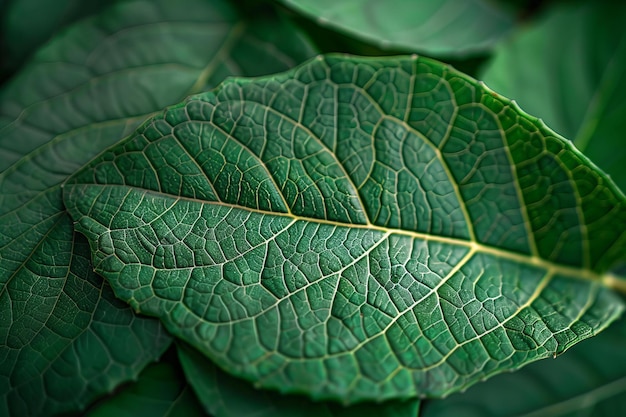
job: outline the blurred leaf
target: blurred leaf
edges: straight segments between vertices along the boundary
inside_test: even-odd
[[[418,417],[419,400],[395,401],[390,401],[382,403],[362,403],[346,407],[334,402],[313,402],[308,397],[293,395],[284,395],[274,391],[256,389],[248,382],[230,375],[219,369],[202,354],[188,345],[180,343],[177,350],[188,382],[194,389],[205,410],[214,417],[360,417],[370,416],[383,417]]]
[[[311,20],[296,14],[297,13],[287,11],[285,14],[289,16],[298,26],[306,32],[311,40],[322,53],[345,53],[351,55],[379,57],[388,56],[394,56],[406,54],[406,50],[389,48],[383,49],[372,44],[347,35],[340,31],[335,30],[329,27],[320,26]],[[440,59],[458,70],[476,78],[490,57],[487,53],[468,57],[451,57],[447,56]],[[288,10],[283,7],[282,11]]]
[[[498,92],[517,101],[524,110],[541,116],[546,123],[567,138],[571,139],[582,152],[609,174],[622,190],[626,190],[626,116],[626,34],[623,27],[626,19],[626,2],[580,2],[573,5],[557,4],[540,21],[498,48],[492,62],[488,64],[482,77],[489,86]]]
[[[280,0],[286,5],[296,11],[315,20],[320,25],[329,26],[353,36],[372,43],[381,48],[399,49],[418,52],[437,56],[463,56],[488,51],[510,31],[515,22],[513,15],[498,7],[496,2],[481,0],[443,0],[439,1],[421,0],[391,0],[383,1],[361,0]]]
[[[475,385],[463,394],[455,394],[442,400],[426,401],[422,411],[421,417],[522,417],[613,417],[626,415],[626,320],[622,319],[597,336],[581,343],[557,358],[536,363],[514,373],[500,375],[486,382]]]
[[[113,0],[92,0],[88,1],[74,0],[7,0],[5,5],[0,3],[0,40],[2,40],[2,63],[0,67],[6,72],[17,69],[37,48],[48,40],[61,29],[80,18],[93,14],[105,8]]]
[[[136,317],[129,308],[114,300],[109,287],[93,274],[85,239],[73,233],[73,225],[62,204],[61,183],[89,159],[133,130],[149,114],[196,91],[211,87],[229,75],[258,75],[287,69],[315,52],[293,27],[271,15],[258,15],[254,22],[245,21],[227,2],[197,0],[167,1],[127,1],[98,16],[75,25],[41,49],[27,67],[0,92],[0,415],[47,415],[78,410],[123,381],[136,376],[145,364],[157,358],[170,341],[156,320]]]

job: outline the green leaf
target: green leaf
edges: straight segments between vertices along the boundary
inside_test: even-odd
[[[611,182],[566,141],[509,102],[468,77],[440,63],[417,57],[376,59],[324,56],[285,74],[253,80],[230,79],[213,92],[198,95],[153,117],[131,137],[99,156],[65,185],[64,201],[79,230],[91,241],[95,269],[110,281],[118,296],[141,312],[161,318],[170,332],[195,346],[227,371],[255,382],[259,386],[350,402],[448,394],[493,374],[560,353],[577,342],[600,331],[621,313],[624,303],[606,285],[624,289],[623,279],[604,272],[625,257],[626,232],[616,225],[626,224],[626,201]]]
[[[88,246],[73,234],[73,225],[62,204],[61,182],[94,156],[132,131],[148,114],[180,100],[195,90],[211,87],[228,75],[257,75],[286,69],[314,53],[294,28],[270,15],[258,15],[254,23],[245,21],[227,4],[221,1],[183,0],[175,3],[164,1],[132,1],[115,6],[107,12],[74,26],[37,53],[35,60],[0,92],[0,415],[48,415],[80,409],[124,380],[136,376],[143,366],[158,357],[169,342],[157,321],[136,317],[130,309],[112,301],[110,290],[91,273]]]
[[[317,417],[360,417],[373,415],[379,417],[418,417],[420,400],[396,401],[388,401],[381,404],[371,403],[363,403],[346,407],[338,403],[324,402],[314,402],[304,396],[286,395],[271,391],[255,389],[250,383],[225,373],[218,368],[202,354],[188,345],[180,343],[178,347],[179,357],[188,382],[193,388],[206,411],[214,417],[278,417],[282,416]]]
[[[93,274],[89,258],[89,248],[83,236],[72,233],[70,217],[63,214],[56,216],[48,231],[49,236],[36,247],[22,269],[12,276],[11,284],[2,288],[2,309],[0,313],[0,330],[2,337],[0,352],[0,386],[1,390],[0,415],[46,415],[81,409],[100,395],[114,389],[118,382],[135,377],[147,363],[159,357],[171,342],[171,338],[156,321],[135,316],[128,307],[115,298],[109,286],[104,284],[102,278]],[[53,261],[58,261],[58,266],[50,266]]]
[[[39,46],[47,41],[56,33],[73,22],[83,17],[91,15],[104,9],[106,5],[113,2],[109,0],[95,0],[89,1],[67,0],[9,0],[1,11],[0,28],[0,37],[3,41],[2,45],[3,61],[1,67],[13,70],[22,64]]]
[[[198,400],[187,383],[178,364],[167,362],[160,362],[149,366],[143,371],[136,382],[122,388],[120,392],[100,403],[85,415],[89,417],[108,417],[112,416],[121,417],[152,416],[150,417],[182,416],[189,417],[205,415]]]
[[[488,65],[482,78],[492,88],[508,97],[514,98],[524,110],[542,116],[543,120],[558,132],[571,140],[588,157],[595,162],[602,162],[600,167],[608,172],[621,189],[626,191],[626,152],[620,151],[626,144],[623,133],[626,128],[626,99],[623,93],[626,89],[626,33],[622,30],[626,12],[626,4],[611,2],[585,2],[574,5],[556,5],[540,21],[498,48],[492,62]]]
[[[622,319],[598,336],[582,343],[556,359],[533,364],[513,374],[500,375],[484,383],[478,384],[463,394],[456,394],[444,400],[427,401],[423,409],[422,417],[441,417],[445,416],[466,417],[507,417],[512,416],[537,417],[578,416],[611,417],[626,414],[626,351],[622,348],[626,337],[626,320]]]
[[[510,31],[514,24],[514,16],[501,9],[494,2],[482,0],[445,0],[436,2],[423,0],[390,0],[383,2],[364,0],[282,0],[282,2],[294,10],[315,20],[318,24],[331,27],[347,34],[372,43],[382,48],[401,49],[435,55],[463,56],[489,50]]]

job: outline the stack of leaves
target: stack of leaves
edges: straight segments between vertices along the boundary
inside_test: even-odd
[[[128,0],[84,6],[69,1],[17,0],[1,5],[5,80],[0,91],[0,415],[33,416],[65,415],[358,416],[506,416],[617,415],[626,412],[626,325],[618,319],[626,306],[626,181],[622,133],[626,128],[626,35],[619,30],[626,7],[602,4],[500,4],[484,0],[396,1],[325,1],[239,2],[224,0]],[[33,27],[22,24],[31,9],[52,9],[48,23]]]

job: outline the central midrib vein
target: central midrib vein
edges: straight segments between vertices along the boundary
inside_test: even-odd
[[[127,185],[115,184],[67,184],[67,187],[77,186],[82,187],[119,187],[136,190],[141,193],[151,194],[177,201],[186,201],[194,203],[226,207],[236,210],[246,211],[266,216],[275,216],[288,218],[294,221],[312,222],[337,227],[369,230],[391,235],[404,236],[418,240],[442,243],[454,246],[462,246],[473,252],[486,254],[519,263],[533,266],[544,270],[550,275],[562,275],[572,278],[577,278],[597,282],[617,291],[626,293],[626,280],[621,279],[617,276],[609,273],[602,274],[587,268],[581,268],[555,263],[539,257],[511,251],[483,244],[479,242],[452,237],[433,235],[421,232],[380,226],[371,223],[357,224],[349,224],[331,220],[303,217],[291,213],[271,212],[224,202],[208,201],[182,196],[175,196],[165,193]]]

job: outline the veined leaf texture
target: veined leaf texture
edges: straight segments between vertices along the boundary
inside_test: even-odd
[[[626,236],[619,225],[626,224],[625,201],[614,185],[565,140],[485,86],[435,61],[414,57],[372,59],[326,55],[281,75],[254,79],[230,79],[214,91],[194,96],[147,121],[134,135],[104,153],[65,183],[64,201],[79,230],[91,240],[95,270],[107,278],[118,296],[142,313],[159,317],[171,333],[189,342],[223,368],[260,386],[352,403],[364,400],[446,395],[496,373],[559,354],[577,342],[602,330],[623,311],[623,301],[611,290],[624,284],[610,269],[624,259]]]

